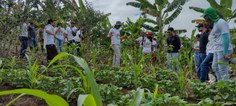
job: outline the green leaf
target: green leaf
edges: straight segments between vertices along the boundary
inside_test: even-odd
[[[94,97],[97,105],[100,106],[102,106],[102,100],[101,96],[99,92],[99,88],[95,80],[92,72],[89,68],[85,60],[76,56],[72,55],[70,56],[73,56],[76,62],[85,70],[86,74],[88,77],[88,81],[90,85],[91,89],[91,93]]]
[[[130,106],[140,106],[140,104],[144,95],[144,89],[142,89],[138,88],[135,94],[134,100],[131,102]]]
[[[143,6],[143,5],[137,2],[129,2],[125,5],[129,5],[134,7],[139,8],[141,9]]]
[[[232,0],[221,0],[220,3],[220,5],[227,9],[231,9],[233,3]]]
[[[49,67],[54,63],[60,59],[69,55],[70,54],[64,53],[66,52],[62,52],[60,53],[56,56],[53,58],[53,61],[52,59],[47,67],[48,68]]]
[[[171,13],[173,14],[167,18],[164,23],[166,25],[170,23],[175,19],[177,18],[177,17],[181,12],[183,8],[182,7],[178,7],[174,12],[175,13]]]
[[[21,97],[25,95],[26,94],[22,94],[18,96],[9,102],[6,106],[9,106]]]
[[[86,13],[86,9],[84,4],[83,1],[84,0],[79,0],[79,3],[80,9],[83,14]]]
[[[49,94],[40,90],[30,89],[15,89],[17,90],[12,90],[2,91],[1,90],[0,95],[4,95],[17,94],[26,94],[31,95],[44,99],[49,106],[69,106],[67,102],[62,98],[60,96],[54,95]]]
[[[79,95],[77,102],[77,106],[97,106],[93,96],[89,94],[90,95]]]
[[[155,20],[148,18],[143,19],[144,22],[153,23],[151,24],[157,25],[158,24]]]
[[[167,9],[163,12],[168,13],[166,12],[171,12],[177,8],[181,7],[183,5],[190,0],[173,0],[175,1],[171,2],[171,4],[167,6]]]
[[[189,9],[192,9],[197,12],[203,13],[204,11],[204,9],[199,7],[194,7],[190,6]]]

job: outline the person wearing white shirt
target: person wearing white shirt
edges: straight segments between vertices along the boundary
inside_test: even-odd
[[[64,29],[63,27],[62,29],[62,23],[58,23],[57,26],[57,28],[55,28],[56,40],[56,45],[58,52],[62,52],[62,48],[64,40],[65,39],[66,33]]]
[[[121,26],[121,22],[119,21],[117,21],[114,27],[109,31],[108,36],[109,37],[111,38],[111,42],[113,51],[114,53],[113,60],[113,64],[114,66],[118,66],[119,68],[120,64],[120,60],[121,56],[120,49],[120,30],[119,30]]]
[[[228,70],[227,65],[218,64],[219,62],[228,63],[232,56],[233,49],[232,45],[230,41],[230,35],[229,26],[227,22],[224,19],[220,18],[215,9],[211,7],[210,7],[206,9],[205,9],[203,14],[202,17],[204,17],[205,20],[210,23],[214,23],[213,28],[210,34],[211,35],[213,36],[211,40],[213,40],[214,44],[213,43],[214,54],[212,66],[213,71],[214,70],[217,81],[224,80],[228,80],[229,78],[229,74]]]
[[[54,42],[55,39],[54,38],[56,37],[55,30],[53,26],[54,26],[54,20],[50,19],[49,21],[48,19],[48,25],[47,25],[45,30],[46,34],[46,44],[47,56],[47,60],[49,61],[53,59],[58,53]]]
[[[196,36],[196,41],[195,41],[193,46],[194,54],[194,61],[196,74],[198,72],[199,66],[198,67],[199,63],[199,50],[200,40],[200,36],[202,35],[198,34]]]
[[[20,26],[20,32],[21,30],[20,39],[20,58],[24,58],[25,57],[25,53],[28,46],[28,28],[26,22],[23,22]]]
[[[143,30],[140,34],[141,36],[136,39],[137,43],[138,41],[140,45],[138,46],[141,47],[143,46],[143,43],[146,38],[144,33]]]
[[[154,36],[152,36],[152,62],[155,63],[156,61],[156,57],[157,45],[156,38],[155,40]]]

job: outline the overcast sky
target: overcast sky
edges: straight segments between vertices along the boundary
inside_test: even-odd
[[[126,3],[132,1],[136,1],[134,0],[88,0],[86,1],[91,2],[93,7],[97,10],[99,10],[105,13],[111,13],[111,15],[109,17],[111,23],[113,24],[118,20],[125,22],[127,18],[128,17],[134,21],[140,16],[140,10],[136,8],[131,6],[127,6]],[[181,13],[171,24],[170,22],[170,26],[174,27],[176,29],[187,29],[188,33],[187,31],[186,35],[190,36],[191,32],[195,27],[196,25],[195,23],[191,23],[191,20],[196,19],[201,19],[203,18],[199,16],[202,14],[189,9],[189,6],[193,6],[205,8],[209,7],[209,5],[207,1],[205,0],[191,0],[185,4]],[[231,22],[229,25],[230,25],[230,28],[236,28],[236,24]],[[233,0],[233,9],[235,9],[236,7],[236,0]],[[154,0],[153,0],[149,0],[147,1],[154,2]],[[221,0],[216,0],[219,1]]]

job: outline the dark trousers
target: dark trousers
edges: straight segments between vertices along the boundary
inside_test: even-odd
[[[204,60],[206,57],[206,53],[201,53],[200,51],[199,56],[199,61],[197,62],[199,62],[197,66],[198,68],[197,74],[199,79],[200,79],[200,68],[199,68],[201,64]]]
[[[49,61],[53,59],[58,53],[55,45],[53,44],[49,45],[46,45],[47,55],[47,60]]]
[[[24,58],[26,50],[28,46],[28,37],[26,37],[20,36],[20,58]]]
[[[209,79],[208,75],[209,71],[210,68],[213,60],[213,53],[209,53],[201,64],[200,67],[199,72],[200,70],[200,81],[203,82],[204,82]]]

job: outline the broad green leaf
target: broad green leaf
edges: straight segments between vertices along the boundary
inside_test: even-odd
[[[97,106],[93,96],[90,94],[88,95],[79,95],[77,102],[77,106]]]
[[[221,0],[220,3],[220,5],[227,9],[231,9],[233,3],[232,0]]]
[[[144,89],[142,89],[138,88],[135,94],[134,101],[133,99],[130,105],[131,106],[140,106],[140,104],[144,95]]]
[[[158,94],[158,85],[156,85],[155,88],[155,90],[153,94],[153,98],[156,99]]]
[[[26,94],[31,95],[44,99],[49,106],[69,106],[67,102],[62,98],[60,96],[49,94],[40,90],[32,89],[15,89],[17,90],[12,90],[2,91],[1,90],[0,95],[4,95],[19,94]]]

